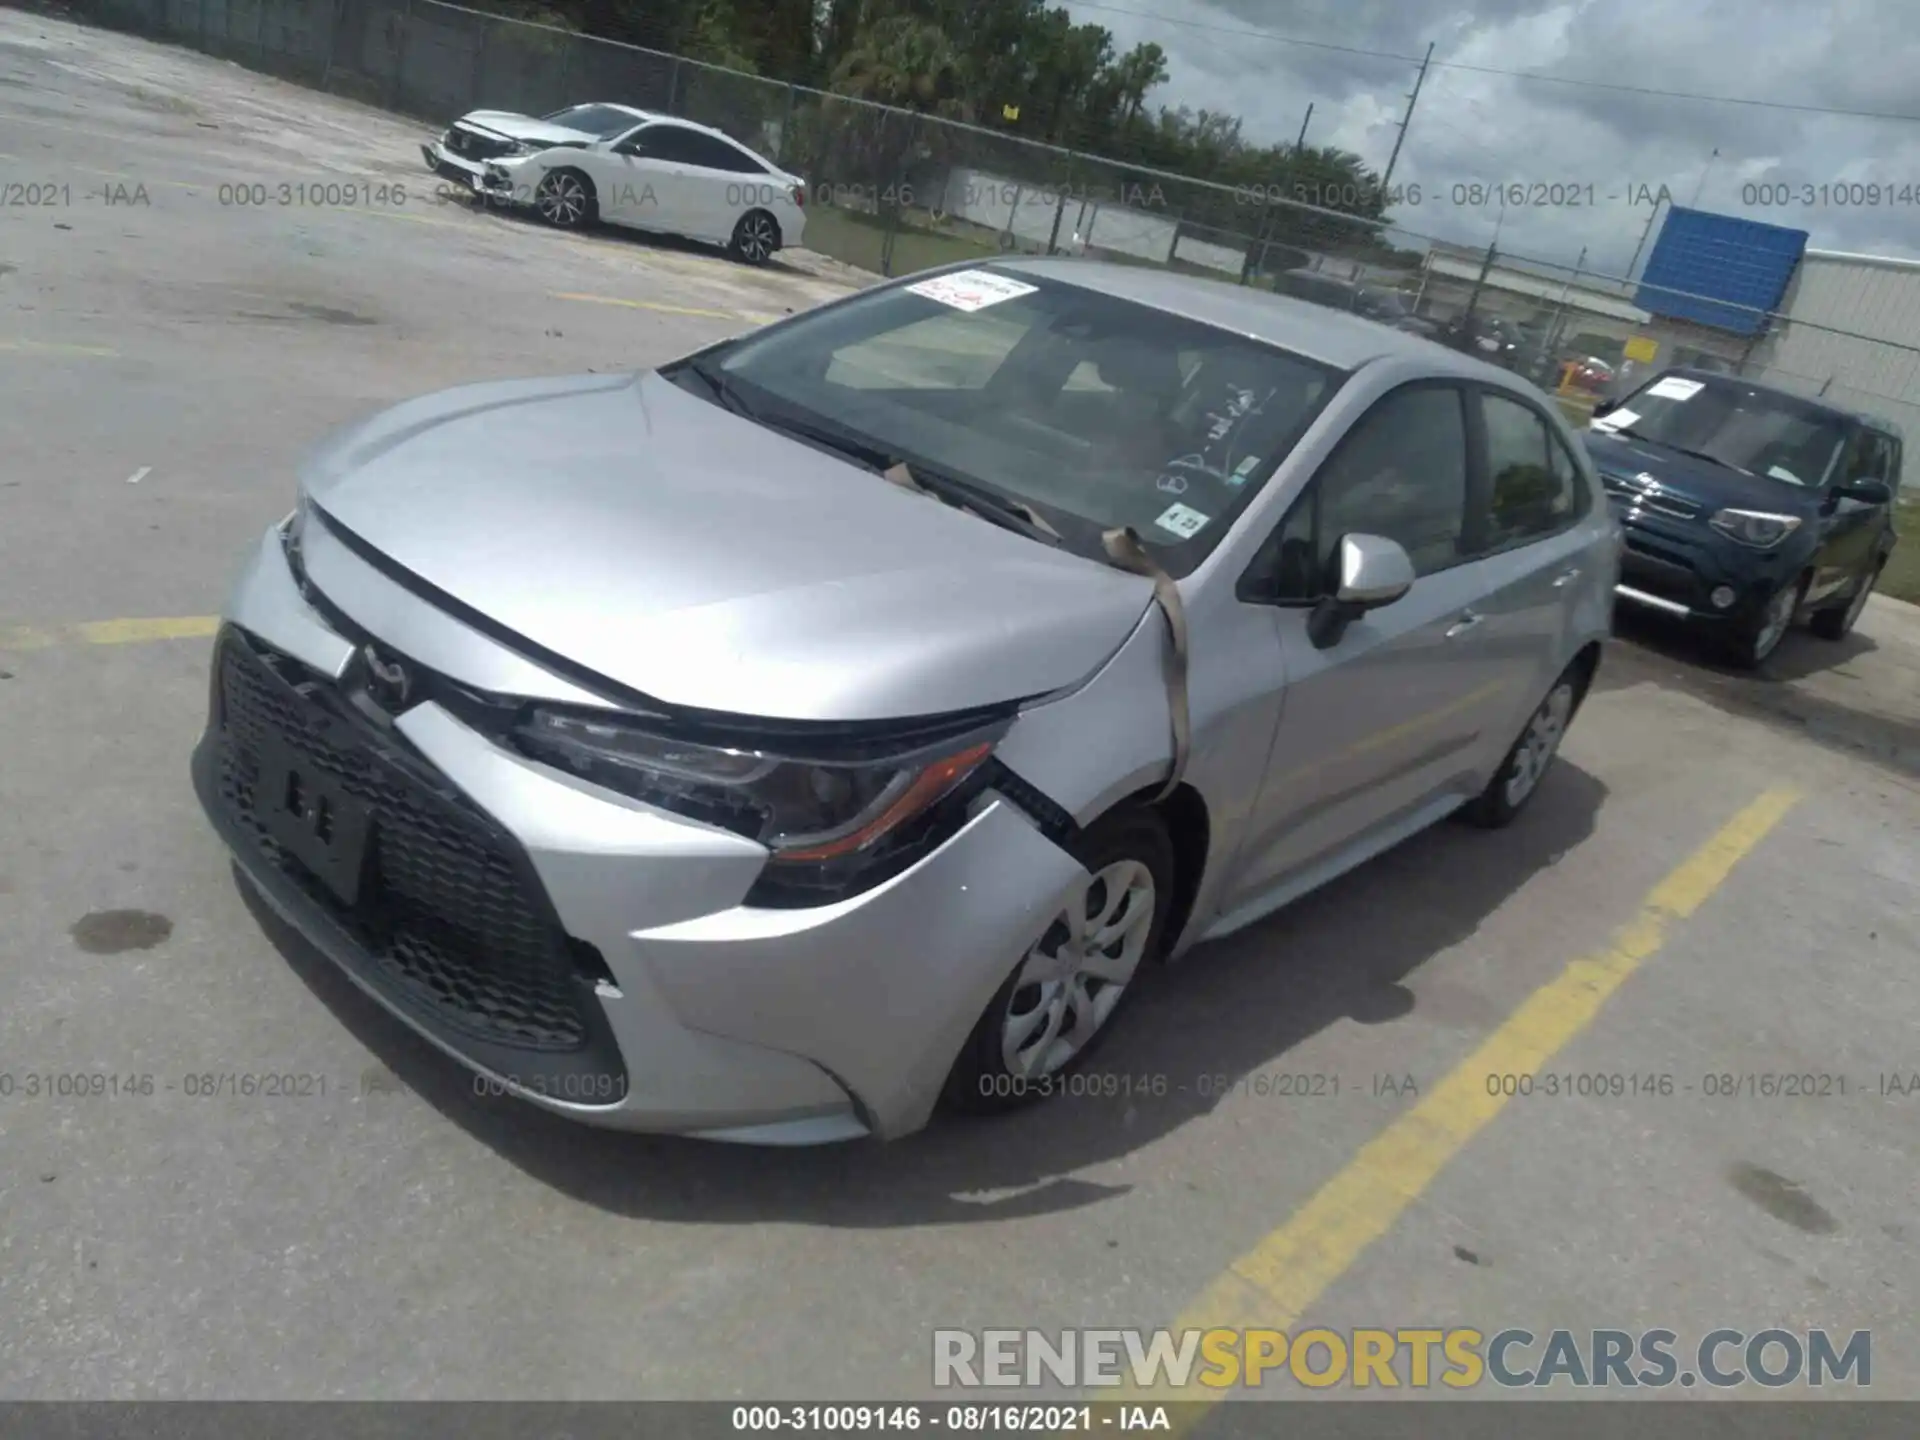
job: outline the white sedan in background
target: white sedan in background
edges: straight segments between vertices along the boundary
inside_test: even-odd
[[[782,248],[799,245],[804,231],[805,183],[716,129],[622,105],[585,103],[539,118],[506,112],[478,111],[460,117],[439,140],[421,146],[427,168],[491,201],[529,207],[558,228],[576,228],[599,222],[724,245],[738,258],[759,265]]]

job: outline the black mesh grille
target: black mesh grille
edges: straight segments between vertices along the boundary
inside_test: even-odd
[[[454,1033],[517,1050],[551,1052],[584,1050],[592,1035],[567,942],[515,864],[513,842],[482,814],[365,731],[368,724],[335,702],[328,684],[296,670],[294,662],[258,655],[235,637],[222,642],[218,674],[223,741],[218,772],[220,800],[271,862],[335,917],[364,947],[375,983]],[[275,843],[254,815],[262,746],[282,745],[372,810],[369,866],[355,902],[347,907],[294,856]]]
[[[497,158],[511,152],[514,146],[512,141],[478,134],[456,126],[448,131],[443,142],[448,150],[468,160],[481,161]]]

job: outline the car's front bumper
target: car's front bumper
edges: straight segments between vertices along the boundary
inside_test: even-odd
[[[485,164],[452,154],[440,140],[421,143],[423,162],[428,170],[444,179],[463,185],[477,192],[482,188]]]
[[[1637,516],[1616,500],[1625,542],[1615,596],[1636,607],[1703,624],[1745,624],[1754,620],[1794,572],[1795,559],[1783,550],[1758,551],[1716,534],[1702,519],[1671,517],[1643,512]],[[1715,591],[1731,592],[1728,604],[1715,603]]]
[[[271,906],[384,1007],[475,1073],[477,1089],[505,1088],[548,1110],[595,1124],[778,1144],[905,1134],[926,1122],[967,1032],[1015,962],[1055,914],[1080,868],[1011,804],[989,792],[959,834],[908,871],[864,894],[818,909],[756,909],[741,903],[766,859],[753,843],[593,788],[502,747],[431,699],[400,711],[386,731],[370,722],[364,733],[334,697],[351,689],[360,629],[458,684],[487,690],[526,662],[422,602],[322,536],[307,551],[308,572],[329,606],[322,615],[299,589],[276,528],[255,549],[226,609],[210,724],[194,758],[196,790],[243,872]],[[439,963],[425,988],[358,911],[344,908],[299,864],[260,842],[258,830],[237,808],[230,748],[248,733],[223,721],[220,657],[243,638],[328,699],[322,730],[356,752],[346,770],[418,785],[393,861],[378,853],[385,822],[375,807],[375,867],[417,897],[471,881],[492,937],[532,935],[524,954],[556,957],[538,979],[551,997],[563,971],[582,1020],[582,1042],[567,1054],[522,1051],[475,1031],[469,1011],[501,1007],[492,976]],[[487,886],[449,862],[490,844]],[[453,1014],[436,997],[449,986],[463,995],[486,992]],[[462,916],[434,915],[441,937],[455,936]],[[552,950],[536,944],[550,923]]]

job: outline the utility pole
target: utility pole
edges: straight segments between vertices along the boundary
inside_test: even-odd
[[[1304,148],[1304,141],[1314,108],[1314,104],[1310,102],[1306,110],[1294,151],[1296,157],[1302,153]]]
[[[1381,182],[1382,192],[1388,189],[1414,108],[1430,63],[1435,44],[1430,42],[1420,67],[1413,89],[1408,98],[1407,110],[1399,126],[1399,131]]]
[[[1660,200],[1656,197],[1651,212],[1634,251],[1624,278],[1631,284],[1634,279],[1636,269],[1660,211]]]

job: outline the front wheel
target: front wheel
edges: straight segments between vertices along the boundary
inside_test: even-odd
[[[535,189],[534,207],[542,219],[560,229],[577,229],[591,223],[597,216],[597,204],[590,182],[578,171],[564,169],[551,172],[544,176]]]
[[[754,210],[741,217],[735,228],[728,248],[735,257],[750,264],[758,265],[766,263],[780,246],[780,236],[777,222],[766,211]]]
[[[981,1015],[949,1074],[944,1097],[951,1108],[974,1113],[1004,1112],[1054,1093],[1109,1031],[1124,1001],[1134,992],[1140,966],[1159,952],[1172,896],[1175,865],[1171,842],[1158,814],[1133,805],[1114,812],[1089,826],[1073,849],[1086,871],[1049,925],[1017,963]]]
[[[1862,576],[1852,597],[1844,607],[1832,608],[1816,613],[1809,622],[1809,628],[1817,637],[1832,641],[1841,640],[1852,631],[1860,616],[1885,564],[1885,557],[1880,557]]]
[[[1757,616],[1745,622],[1728,636],[1728,655],[1737,666],[1747,669],[1757,669],[1775,652],[1793,624],[1806,589],[1805,578],[1785,583],[1765,604]]]

